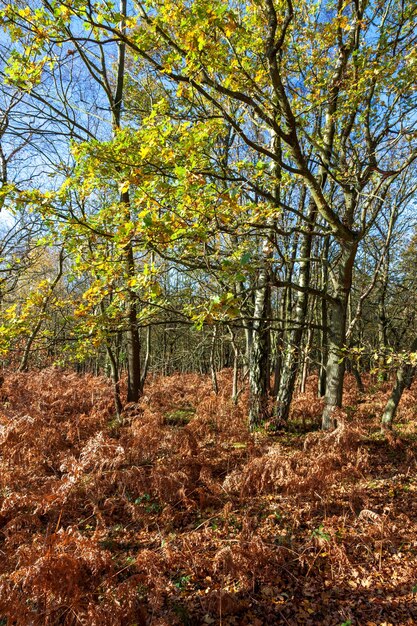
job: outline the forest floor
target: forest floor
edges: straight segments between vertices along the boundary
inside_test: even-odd
[[[359,394],[348,376],[338,429],[327,435],[318,431],[321,405],[315,394],[316,381],[311,378],[307,392],[298,396],[293,404],[291,432],[274,436],[262,431],[247,433],[247,398],[243,393],[237,407],[230,402],[230,372],[219,373],[220,395],[213,394],[209,377],[182,374],[151,380],[139,405],[126,406],[122,424],[114,418],[111,388],[106,379],[50,369],[39,372],[5,375],[0,406],[0,624],[9,626],[72,625],[102,626],[249,625],[388,625],[417,624],[417,385],[405,393],[398,416],[397,435],[387,439],[380,434],[379,419],[391,384],[366,380],[367,394]]]

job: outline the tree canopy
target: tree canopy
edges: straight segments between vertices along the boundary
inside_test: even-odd
[[[160,2],[42,2],[36,3],[2,2],[0,17],[4,35],[1,53],[2,95],[4,102],[1,142],[3,208],[25,222],[24,244],[29,265],[15,267],[12,254],[4,257],[4,280],[23,284],[39,250],[40,259],[62,259],[54,278],[44,266],[47,294],[35,283],[38,305],[9,291],[3,298],[4,356],[12,360],[34,350],[60,363],[87,363],[111,369],[118,412],[124,402],[119,396],[119,372],[128,367],[128,401],[138,400],[149,368],[217,369],[234,364],[236,375],[248,376],[251,398],[249,419],[252,428],[267,420],[276,428],[285,427],[297,377],[317,367],[320,375],[319,393],[325,395],[323,428],[332,428],[332,413],[341,404],[345,368],[387,367],[387,352],[408,349],[414,333],[404,316],[387,321],[400,296],[394,275],[404,256],[394,243],[401,235],[411,242],[414,226],[412,215],[417,151],[416,84],[416,9],[411,2],[348,1]],[[168,345],[180,346],[183,337],[196,349],[186,356],[167,355]],[[372,338],[379,323],[379,344]]]

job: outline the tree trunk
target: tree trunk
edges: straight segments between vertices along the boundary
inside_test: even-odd
[[[297,292],[296,301],[294,327],[289,336],[281,373],[280,387],[278,392],[274,414],[274,422],[277,428],[285,427],[287,423],[292,399],[294,391],[296,378],[301,355],[301,348],[308,303],[308,288],[310,280],[312,237],[315,222],[316,210],[314,203],[311,200],[308,215],[308,222],[307,231],[304,235],[300,251],[299,285],[302,289]]]
[[[238,392],[238,375],[239,371],[238,364],[238,354],[237,349],[234,353],[233,373],[232,392],[232,400],[235,405],[237,405],[239,395]]]
[[[326,384],[325,405],[322,418],[322,430],[328,430],[334,427],[333,413],[337,407],[341,407],[342,402],[345,367],[345,356],[343,350],[345,346],[346,332],[346,325],[348,300],[352,282],[352,271],[357,247],[356,243],[341,242],[341,251],[333,279],[334,290],[333,299],[330,305],[330,309],[328,329],[328,355],[326,369]]]
[[[305,393],[306,388],[306,384],[308,373],[308,367],[313,338],[313,331],[311,327],[308,330],[306,343],[304,351],[303,358],[302,372],[300,386],[300,393]]]
[[[235,338],[235,334],[232,328],[229,325],[228,328],[230,337],[230,341],[233,351],[234,356],[233,361],[233,370],[232,393],[231,398],[233,403],[237,406],[239,396],[242,389],[239,392],[238,387],[239,363],[239,351],[236,342]]]
[[[327,350],[328,313],[328,304],[326,298],[321,298],[319,305],[319,323],[321,328],[320,333],[320,363],[318,377],[318,386],[317,393],[319,398],[324,398],[326,391],[326,372]],[[321,287],[322,291],[327,292],[328,278],[328,260],[330,244],[330,238],[327,236],[323,246],[322,256],[321,283]]]
[[[120,394],[120,385],[119,370],[117,360],[113,351],[110,346],[106,342],[106,350],[110,365],[111,376],[113,383],[113,392],[115,405],[116,415],[118,419],[121,414],[123,407]]]
[[[270,309],[270,291],[268,270],[266,264],[260,269],[255,294],[253,321],[251,337],[249,364],[249,382],[250,392],[249,415],[249,426],[253,430],[269,417],[268,404],[269,378],[269,323],[267,316]]]
[[[382,383],[388,379],[388,374],[386,360],[386,355],[388,343],[387,334],[387,325],[388,325],[385,308],[385,297],[387,285],[385,274],[384,276],[379,296],[378,309],[378,339],[379,343],[378,350],[379,354],[378,365],[378,378]]]
[[[365,393],[365,388],[358,368],[356,364],[354,362],[352,365],[352,372],[354,376],[357,386],[359,392],[361,393]]]
[[[141,348],[137,314],[137,303],[136,294],[129,289],[128,291],[127,306],[128,327],[126,340],[127,344],[128,379],[127,398],[127,402],[138,402],[141,395],[141,381],[140,354]],[[135,276],[135,265],[132,245],[130,243],[125,247],[126,257],[127,279],[131,278]],[[122,199],[126,202],[126,198]]]
[[[214,325],[212,335],[210,355],[210,367],[212,383],[213,391],[217,396],[219,391],[218,384],[216,367],[215,358],[215,353],[217,334],[218,330],[217,325]]]
[[[397,371],[396,378],[392,392],[384,411],[381,422],[382,429],[392,429],[393,423],[403,392],[411,383],[415,373],[415,368],[410,364],[403,364]],[[410,352],[417,352],[417,338],[415,338],[410,348]]]
[[[272,393],[273,397],[277,397],[281,382],[282,366],[282,356],[283,340],[284,332],[283,328],[280,328],[277,334],[276,343],[275,356],[274,377],[274,381]]]
[[[146,351],[140,377],[140,393],[142,396],[143,392],[144,386],[149,368],[151,353],[151,325],[148,325],[146,329]]]

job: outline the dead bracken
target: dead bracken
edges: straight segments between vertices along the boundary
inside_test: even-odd
[[[52,369],[35,373],[6,375],[4,386],[8,399],[1,412],[1,541],[0,614],[4,624],[120,626],[138,624],[251,624],[414,624],[417,618],[414,600],[416,589],[416,436],[412,413],[417,397],[417,387],[406,392],[400,423],[403,446],[394,446],[379,434],[377,421],[366,416],[375,399],[370,393],[354,419],[341,414],[338,428],[331,433],[249,434],[246,423],[247,397],[243,394],[237,405],[230,402],[231,372],[220,372],[222,394],[214,395],[209,378],[193,374],[156,378],[148,384],[143,401],[122,418],[117,430],[112,423],[113,410],[111,389],[107,379]],[[167,423],[166,413],[181,403],[194,411],[185,425]],[[348,376],[346,387],[347,402],[355,398],[354,384]],[[313,379],[305,396],[295,399],[294,412],[314,389]]]

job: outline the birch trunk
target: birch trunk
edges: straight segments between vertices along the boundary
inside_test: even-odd
[[[267,318],[270,307],[270,291],[268,270],[266,264],[260,269],[255,293],[253,321],[251,337],[249,364],[249,384],[250,392],[249,415],[249,426],[253,430],[269,417],[268,406],[269,376],[269,322]]]

